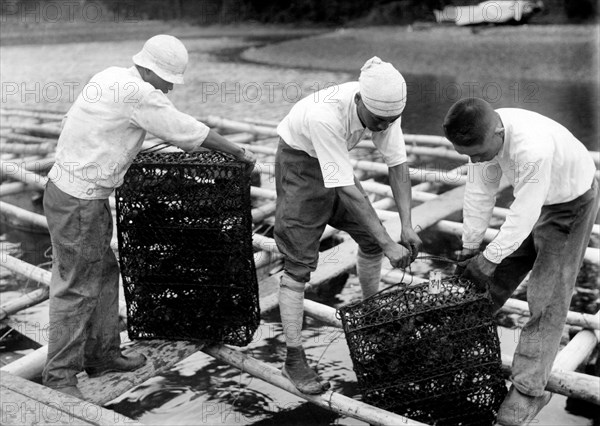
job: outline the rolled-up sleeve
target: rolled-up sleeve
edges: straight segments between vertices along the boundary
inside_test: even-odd
[[[209,127],[189,115],[177,110],[165,94],[158,90],[153,90],[145,95],[135,106],[131,119],[133,124],[162,139],[177,146],[186,151],[193,151],[199,149],[210,131]]]

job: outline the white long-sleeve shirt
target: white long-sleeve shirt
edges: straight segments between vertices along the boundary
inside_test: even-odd
[[[354,99],[359,90],[359,82],[349,82],[319,91],[297,102],[277,127],[278,134],[291,147],[305,152],[310,156],[318,159],[322,171],[325,188],[331,188],[354,185],[354,174],[349,153],[367,133],[358,116]],[[407,158],[405,144],[401,126],[401,118],[397,118],[385,131],[371,133],[374,144],[381,154],[389,168],[406,162]]]
[[[111,67],[93,76],[84,88],[66,115],[58,142],[55,163],[48,176],[62,191],[81,199],[106,199],[116,187],[121,185],[125,174],[141,147],[147,131],[187,151],[196,150],[202,145],[210,129],[204,124],[190,116],[177,110],[165,94],[142,79],[136,68]]]
[[[514,200],[505,221],[496,237],[488,245],[483,254],[490,262],[499,263],[516,250],[531,232],[540,215],[543,206],[567,202],[577,198],[591,188],[596,169],[594,162],[585,146],[560,124],[535,112],[513,108],[497,109],[505,130],[503,147],[491,161],[473,164],[470,168],[464,197],[463,220],[463,247],[473,249],[479,248],[492,215],[501,176],[505,177],[513,188]]]

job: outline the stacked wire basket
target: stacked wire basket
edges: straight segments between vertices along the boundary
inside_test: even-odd
[[[127,173],[123,184],[117,191],[117,222],[120,263],[127,306],[127,325],[130,339],[204,340],[243,346],[250,342],[259,324],[258,286],[253,256],[250,181],[247,165],[222,154],[212,152],[190,153],[166,153],[155,152],[139,154]]]
[[[442,280],[439,292],[430,292],[430,283],[392,288],[381,292],[365,300],[339,309],[356,376],[364,401],[383,409],[432,425],[493,425],[498,409],[506,394],[506,388],[501,369],[501,355],[497,329],[493,321],[492,303],[488,294],[479,292],[470,282],[452,277]]]

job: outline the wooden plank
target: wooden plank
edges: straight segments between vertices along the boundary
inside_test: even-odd
[[[84,373],[78,374],[79,388],[86,400],[98,405],[103,405],[116,398],[132,388],[144,382],[150,378],[166,372],[181,360],[204,348],[204,343],[200,342],[176,341],[157,340],[137,340],[123,350],[125,354],[132,352],[144,354],[147,358],[147,362],[145,366],[133,372],[123,373],[108,373],[97,378],[90,378]]]
[[[8,373],[0,371],[0,386],[2,390],[2,424],[36,425],[41,424],[77,424],[102,426],[115,425],[140,425],[139,422],[93,404],[62,393]]]

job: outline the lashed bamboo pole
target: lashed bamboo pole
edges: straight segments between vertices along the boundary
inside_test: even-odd
[[[586,374],[571,371],[559,370],[552,370],[547,384],[545,389],[551,392],[578,399],[592,403],[596,405],[600,405],[600,392],[597,391],[600,389],[600,378]],[[513,357],[507,354],[502,354],[502,369],[505,377],[511,376],[511,368]]]
[[[9,122],[5,123],[4,122],[0,124],[0,128],[9,129],[14,131],[38,134],[43,137],[47,137],[56,138],[60,135],[60,127],[54,124],[50,125],[38,124],[14,123]]]
[[[450,170],[439,169],[435,170],[416,168],[409,168],[409,178],[421,182],[437,182],[449,185],[456,186],[462,185],[466,183],[467,177],[456,170],[462,170],[462,168]],[[385,164],[371,161],[351,159],[350,161],[354,169],[386,175],[389,173],[389,167]],[[256,153],[275,155],[276,149],[257,145],[252,145],[247,148]],[[270,163],[262,163],[258,162],[256,166],[262,174],[274,175],[274,164]]]
[[[38,189],[44,189],[47,181],[46,177],[40,175],[24,169],[16,162],[9,160],[0,160],[0,177],[7,179],[13,179],[27,184]]]
[[[370,180],[361,181],[362,188],[367,192],[382,196],[383,197],[393,198],[393,192],[390,186]],[[425,190],[418,190],[413,187],[412,194],[412,199],[416,201],[423,202],[429,201],[439,196]],[[508,213],[509,209],[497,207],[494,207],[493,212],[494,216],[505,218]],[[457,170],[452,172],[453,176],[460,172]]]
[[[11,315],[19,311],[39,303],[47,299],[49,295],[49,291],[48,286],[50,281],[51,273],[47,271],[25,262],[10,255],[2,250],[0,251],[1,261],[1,265],[7,269],[46,285],[0,306],[0,321]]]
[[[36,110],[18,109],[0,108],[0,115],[22,117],[32,118],[40,120],[55,121],[61,121],[66,113],[63,112],[53,112],[45,110],[41,110],[37,111]]]
[[[27,189],[27,185],[21,182],[8,182],[0,184],[0,197],[13,194],[20,193]]]
[[[572,371],[576,370],[591,354],[592,352],[597,346],[600,339],[600,330],[588,330],[586,329],[578,332],[562,350],[558,353],[553,365],[553,369],[557,370]],[[600,313],[594,314],[594,318],[593,322],[600,322]]]
[[[0,321],[20,311],[40,303],[48,299],[49,295],[49,289],[46,285],[1,305],[0,306]]]
[[[600,330],[600,321],[597,315],[588,314],[571,311],[569,311],[567,316],[566,323],[570,325],[593,330]],[[516,299],[509,299],[502,308],[503,312],[513,313],[525,316],[529,316],[530,314],[529,308],[527,302]]]
[[[216,116],[210,115],[202,120],[205,124],[211,127],[225,128],[226,129],[238,132],[245,132],[267,137],[277,137],[278,135],[275,128],[268,126],[263,126],[231,120]]]
[[[331,411],[376,425],[423,425],[425,424],[386,411],[337,393],[330,390],[320,395],[307,395],[299,392],[291,382],[282,376],[279,370],[265,363],[259,361],[241,352],[226,346],[218,346],[214,345],[203,349],[202,351],[216,358],[288,392],[303,398],[316,405]]]
[[[4,131],[0,131],[0,137],[5,138],[9,142],[14,142],[14,141],[23,143],[28,144],[49,144],[56,145],[57,139],[36,137],[37,136],[31,136],[26,134],[22,134]]]

